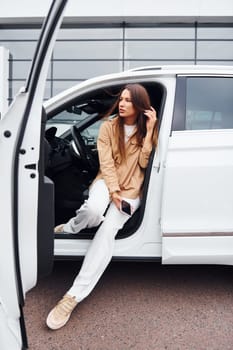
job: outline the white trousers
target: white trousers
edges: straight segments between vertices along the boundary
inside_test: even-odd
[[[86,227],[91,227],[99,225],[102,220],[103,222],[96,233],[88,249],[79,273],[76,277],[71,288],[67,292],[69,295],[74,296],[77,302],[82,301],[93,289],[111,260],[113,253],[115,241],[115,237],[119,229],[121,229],[129,217],[118,210],[114,203],[110,201],[108,189],[103,179],[97,181],[91,186],[88,200],[84,203],[78,211],[76,217],[72,218],[64,227],[64,231],[68,232],[77,233],[82,229]],[[130,203],[134,211],[139,207],[140,203],[139,197],[135,199],[123,198]],[[109,207],[104,218],[103,216],[109,204]]]

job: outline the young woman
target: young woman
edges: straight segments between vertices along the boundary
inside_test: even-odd
[[[84,228],[97,226],[102,222],[88,250],[80,271],[74,281],[72,286],[49,314],[46,322],[48,327],[52,329],[59,329],[66,324],[73,310],[93,289],[112,258],[116,234],[123,226],[130,216],[122,212],[122,205],[126,201],[132,214],[139,207],[144,175],[152,148],[157,145],[157,137],[156,112],[150,104],[150,100],[146,90],[141,84],[128,84],[122,90],[116,103],[111,110],[109,116],[118,105],[118,114],[115,118],[105,121],[101,126],[97,143],[100,166],[99,173],[90,188],[89,197],[76,213],[77,215],[64,224],[57,226],[54,232],[64,232],[76,234]]]

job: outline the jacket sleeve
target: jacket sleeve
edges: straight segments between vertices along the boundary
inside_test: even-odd
[[[152,145],[150,144],[144,143],[141,149],[139,156],[139,164],[141,168],[146,168],[148,164],[150,155],[152,150]]]
[[[110,194],[117,191],[120,191],[120,189],[118,181],[117,172],[115,166],[115,164],[112,153],[112,148],[111,139],[113,136],[111,130],[111,126],[109,121],[105,121],[101,126],[99,131],[99,135],[97,141],[97,146],[99,159],[100,167],[101,174],[109,190]]]

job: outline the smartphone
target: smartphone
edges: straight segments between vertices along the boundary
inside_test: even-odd
[[[132,214],[131,207],[130,203],[126,202],[128,201],[122,200],[121,203],[120,211],[125,214],[129,216],[133,215]]]

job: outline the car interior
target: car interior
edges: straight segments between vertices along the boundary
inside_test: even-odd
[[[46,156],[45,175],[49,177],[54,183],[55,191],[55,225],[67,222],[71,217],[75,216],[76,211],[88,197],[88,189],[97,174],[99,167],[97,147],[97,143],[98,131],[101,124],[107,118],[114,118],[117,112],[117,109],[108,117],[105,116],[116,100],[122,87],[121,85],[117,85],[96,90],[66,103],[61,106],[47,116],[46,130],[45,134],[46,150]],[[126,223],[123,228],[119,231],[116,238],[119,239],[127,237],[135,232],[139,226],[142,219],[145,207],[147,192],[154,155],[156,150],[154,149],[151,154],[150,159],[145,175],[142,200],[140,207]],[[165,89],[160,83],[142,83],[148,91],[151,100],[151,104],[157,112],[158,121],[160,126],[162,111],[166,93]],[[77,239],[92,239],[98,227],[84,229],[79,234],[56,233],[55,238],[62,239],[66,238]]]

